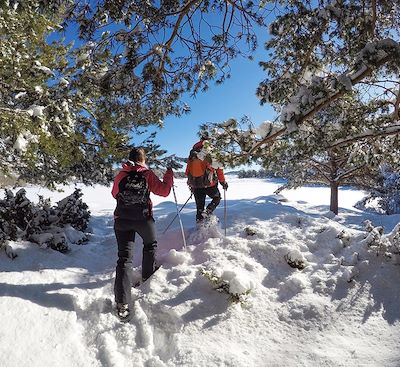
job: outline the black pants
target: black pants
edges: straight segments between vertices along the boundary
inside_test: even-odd
[[[207,210],[210,214],[214,211],[219,204],[221,200],[221,195],[217,185],[205,188],[194,188],[193,192],[195,199],[197,211],[196,220],[203,220],[202,213],[204,211],[206,196],[208,196],[213,199],[207,206]]]
[[[116,275],[114,287],[115,301],[118,303],[131,303],[132,272],[132,261],[134,246],[135,234],[138,233],[143,240],[142,279],[146,279],[154,273],[155,267],[155,254],[157,246],[156,233],[153,217],[147,220],[136,220],[120,219],[116,218],[114,225],[114,229],[118,245],[118,259],[116,269]]]

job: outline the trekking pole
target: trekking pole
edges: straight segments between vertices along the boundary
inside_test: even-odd
[[[227,215],[226,200],[226,189],[224,189],[224,233],[226,238],[226,232],[227,222],[226,224],[227,219]]]
[[[181,218],[180,213],[178,206],[177,199],[175,191],[174,186],[172,186],[175,202],[176,203],[177,215],[179,219],[181,231],[184,245],[184,249],[186,250],[186,241],[183,226]]]
[[[178,217],[178,213],[176,214],[175,215],[173,219],[162,233],[163,234],[167,233],[166,232],[170,227],[177,217]],[[187,200],[179,210],[179,214],[182,210],[186,205],[191,198],[192,198],[193,194],[191,193],[190,197]]]

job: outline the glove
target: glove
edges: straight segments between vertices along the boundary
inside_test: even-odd
[[[178,159],[174,157],[176,156],[172,156],[165,158],[165,160],[164,161],[168,170],[168,168],[177,169],[179,169],[183,166],[176,160]]]
[[[227,190],[228,188],[228,184],[225,180],[224,182],[221,182],[221,184],[224,190]]]

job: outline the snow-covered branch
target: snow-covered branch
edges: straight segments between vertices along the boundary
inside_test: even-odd
[[[379,130],[375,130],[369,129],[359,134],[353,136],[340,139],[334,143],[330,144],[330,148],[336,148],[350,144],[359,141],[371,138],[377,138],[379,137],[395,135],[400,133],[400,125],[394,125],[386,127]]]
[[[251,155],[253,153],[260,147],[263,145],[273,141],[277,139],[277,138],[285,133],[287,129],[286,127],[283,127],[275,131],[272,131],[271,133],[260,140],[254,143],[251,148],[248,152],[242,152],[247,155]]]
[[[400,59],[400,44],[392,39],[386,39],[368,43],[360,53],[355,61],[355,66],[352,70],[339,75],[334,78],[330,77],[324,79],[318,77],[314,77],[309,86],[302,85],[296,94],[289,98],[289,102],[283,107],[281,115],[281,121],[285,126],[273,134],[265,136],[264,138],[254,144],[252,148],[247,154],[252,154],[256,149],[262,145],[270,142],[283,134],[292,132],[297,130],[299,125],[311,118],[318,112],[352,90],[353,86],[370,76],[390,61]],[[260,86],[261,94],[263,88]]]

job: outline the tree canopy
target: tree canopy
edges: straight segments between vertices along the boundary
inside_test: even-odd
[[[273,123],[265,123],[259,135],[250,127],[241,127],[234,121],[230,120],[214,124],[210,127],[219,132],[215,137],[227,145],[236,145],[228,148],[227,161],[241,163],[268,154],[271,150],[271,143],[282,135],[294,132],[306,121],[313,118],[316,113],[335,103],[339,99],[357,89],[362,95],[362,100],[366,103],[378,99],[387,107],[381,110],[381,126],[375,125],[376,130],[372,131],[366,126],[356,134],[383,134],[383,127],[390,133],[395,129],[399,119],[400,91],[399,71],[400,65],[400,35],[399,31],[400,11],[397,4],[391,1],[339,0],[299,1],[293,0],[280,3],[280,13],[270,25],[271,37],[265,45],[269,58],[260,64],[266,72],[266,79],[260,83],[257,93],[261,103],[271,103],[277,111],[278,119]],[[354,131],[348,131],[344,139],[357,139]],[[315,148],[321,143],[315,139]]]
[[[41,1],[8,1],[1,2],[0,15],[1,45],[0,92],[3,97],[0,102],[1,115],[0,146],[4,153],[1,164],[2,169],[31,181],[40,181],[50,185],[56,182],[63,182],[72,176],[89,183],[109,180],[113,163],[126,155],[133,137],[143,134],[145,127],[152,125],[162,127],[165,116],[173,114],[178,115],[190,111],[190,107],[181,100],[183,95],[207,90],[211,81],[221,83],[230,76],[229,63],[235,56],[250,56],[258,44],[253,25],[263,25],[266,10],[253,3],[234,0],[149,2],[145,1],[112,1],[108,0],[93,2],[67,0]],[[150,136],[148,151],[158,148]],[[72,35],[76,42],[69,44],[64,40]]]

